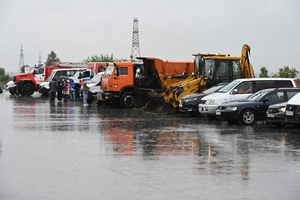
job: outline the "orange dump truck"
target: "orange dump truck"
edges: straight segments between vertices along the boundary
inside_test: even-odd
[[[194,70],[194,64],[193,60],[164,60],[156,58],[139,57],[140,62],[115,62],[113,66],[108,66],[106,73],[102,78],[101,84],[101,88],[103,92],[99,101],[101,102],[117,104],[125,108],[132,108],[137,102],[143,96],[142,104],[146,102],[148,97],[147,94],[152,91],[160,93],[164,82],[170,84],[179,81],[178,76],[184,76],[184,74],[191,74]],[[178,78],[174,78],[175,75]]]

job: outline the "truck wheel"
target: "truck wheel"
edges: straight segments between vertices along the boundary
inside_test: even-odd
[[[126,108],[132,108],[134,105],[135,99],[134,95],[130,92],[126,92],[128,93],[124,93],[121,97],[121,98],[119,102],[121,106],[121,107]]]
[[[35,86],[34,88],[33,84],[29,83],[25,83],[22,88],[22,95],[29,96],[33,94],[35,90]]]
[[[248,125],[252,125],[256,120],[256,116],[254,111],[250,109],[247,109],[243,111],[240,116],[240,121],[243,123],[241,124]]]

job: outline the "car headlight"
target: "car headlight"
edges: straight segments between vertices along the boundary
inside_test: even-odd
[[[185,99],[185,103],[186,102],[196,101],[197,99],[197,97],[195,97],[193,98]]]
[[[285,106],[277,109],[279,110],[277,111],[281,112],[285,112],[286,111],[286,107]]]
[[[237,109],[237,107],[231,106],[233,107],[229,106],[231,107],[226,107],[225,111],[226,110],[231,111],[236,111]]]
[[[205,104],[209,105],[213,105],[215,101],[214,99],[209,99],[207,100],[206,100]]]

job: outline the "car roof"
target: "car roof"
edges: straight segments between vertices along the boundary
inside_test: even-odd
[[[300,92],[300,88],[290,87],[287,87],[283,88],[270,88],[259,90],[262,91],[268,92],[275,91],[280,91],[293,90],[297,90],[295,91],[299,90]]]
[[[261,81],[266,80],[296,80],[292,78],[240,78],[242,79],[237,79],[235,80],[241,81],[250,80],[254,81],[259,80],[263,80]]]

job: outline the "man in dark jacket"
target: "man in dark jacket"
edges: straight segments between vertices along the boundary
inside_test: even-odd
[[[51,102],[55,101],[57,89],[58,87],[58,83],[56,79],[57,78],[53,78],[53,80],[49,83],[50,93],[50,102]]]

